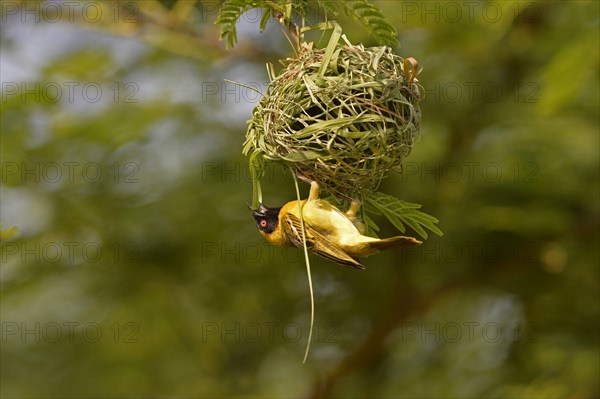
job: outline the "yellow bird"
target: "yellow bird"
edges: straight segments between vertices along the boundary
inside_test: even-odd
[[[360,208],[360,202],[353,201],[348,211],[344,213],[326,200],[319,199],[319,185],[312,180],[308,200],[292,201],[279,208],[269,208],[260,203],[258,210],[254,210],[249,206],[260,233],[273,245],[303,247],[303,238],[300,217],[301,212],[304,222],[307,248],[318,255],[342,265],[363,269],[365,267],[356,259],[371,255],[381,251],[397,247],[420,245],[422,242],[412,237],[398,236],[382,239],[377,239],[363,235],[365,227],[356,218],[356,214]]]

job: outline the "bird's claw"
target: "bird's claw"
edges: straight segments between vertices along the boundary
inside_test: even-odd
[[[300,172],[296,172],[296,177],[300,180],[306,183],[311,184],[315,181],[307,177],[301,173]]]

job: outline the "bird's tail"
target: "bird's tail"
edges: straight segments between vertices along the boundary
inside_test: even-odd
[[[404,236],[397,236],[369,242],[370,247],[376,250],[381,251],[397,247],[406,246],[414,246],[421,245],[422,242],[412,237]]]

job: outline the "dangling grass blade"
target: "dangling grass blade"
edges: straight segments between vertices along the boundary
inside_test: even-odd
[[[262,192],[260,182],[260,180],[264,174],[264,159],[260,151],[255,151],[250,155],[249,165],[250,173],[253,187],[252,206],[253,209],[257,209],[260,203],[262,203]]]
[[[314,323],[315,306],[314,305],[314,297],[311,272],[310,263],[306,241],[306,236],[305,232],[304,219],[302,215],[302,208],[299,189],[297,178],[294,171],[290,166],[290,170],[294,179],[295,186],[298,202],[302,234],[303,246],[309,286],[311,309],[311,313],[309,333],[303,363],[304,365],[307,359],[310,349],[312,338]]]

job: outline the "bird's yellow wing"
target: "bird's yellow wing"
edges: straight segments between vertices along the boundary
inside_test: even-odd
[[[310,226],[308,223],[304,223],[307,248],[322,257],[344,266],[349,266],[360,269],[364,269],[363,265],[349,255],[336,244]],[[303,247],[302,230],[300,219],[291,213],[287,213],[282,220],[282,227],[286,236],[290,239],[295,246],[301,248]]]

